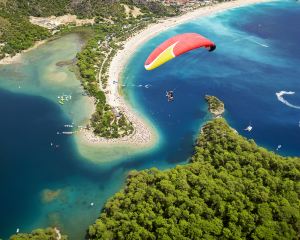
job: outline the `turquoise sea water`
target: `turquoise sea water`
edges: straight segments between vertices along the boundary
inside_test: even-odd
[[[57,225],[70,235],[70,239],[83,239],[87,226],[96,219],[105,201],[122,186],[127,172],[131,169],[143,169],[155,166],[164,169],[180,164],[184,164],[193,151],[193,142],[201,125],[209,118],[204,99],[205,94],[216,95],[224,101],[226,106],[226,120],[243,135],[272,150],[281,144],[280,153],[286,155],[300,155],[300,110],[286,105],[278,100],[275,93],[282,91],[292,91],[296,94],[283,96],[287,101],[295,106],[300,105],[300,90],[299,77],[300,49],[298,45],[300,38],[300,4],[290,1],[254,5],[228,11],[209,17],[192,21],[162,33],[139,48],[134,56],[128,64],[124,73],[124,93],[129,102],[154,124],[162,138],[160,144],[152,151],[137,155],[126,155],[112,163],[101,164],[102,154],[95,154],[93,160],[79,154],[73,137],[55,134],[64,129],[62,125],[71,123],[80,124],[92,111],[92,106],[82,94],[79,81],[67,68],[54,66],[57,61],[72,59],[81,46],[80,36],[72,34],[51,42],[25,55],[25,63],[0,67],[0,109],[1,113],[0,126],[1,130],[0,145],[0,184],[1,194],[0,210],[2,217],[0,221],[0,237],[5,238],[19,228],[23,231],[29,231],[34,228]],[[202,49],[196,50],[173,60],[154,71],[146,72],[143,67],[144,61],[155,46],[172,35],[185,32],[199,32],[216,42],[218,48],[211,54]],[[57,95],[72,94],[72,100],[61,107],[57,101]],[[58,191],[59,195],[51,201],[42,200],[47,190]],[[172,104],[166,101],[165,90],[175,89],[175,100]],[[242,130],[251,123],[254,130],[250,133]],[[149,88],[138,86],[150,84]],[[91,201],[96,205],[90,206]]]

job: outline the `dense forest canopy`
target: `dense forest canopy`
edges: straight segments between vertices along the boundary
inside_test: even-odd
[[[98,220],[88,229],[89,239],[271,239],[300,239],[300,203],[299,199],[300,189],[300,159],[282,157],[257,146],[253,140],[249,141],[239,135],[229,127],[224,119],[215,119],[204,126],[195,147],[195,152],[189,164],[164,171],[153,169],[138,172],[133,170],[129,175],[125,188],[108,201]]]
[[[55,16],[63,15],[68,13],[77,15],[83,17],[89,17],[105,15],[106,16],[113,16],[122,9],[121,3],[125,3],[133,6],[137,6],[141,8],[145,11],[151,12],[155,14],[163,15],[174,14],[175,8],[165,6],[158,1],[140,0],[7,0],[5,6],[6,9],[11,12],[17,12],[23,15],[40,16],[44,16],[57,15]]]

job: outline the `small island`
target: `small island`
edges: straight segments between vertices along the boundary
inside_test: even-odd
[[[211,114],[215,117],[221,116],[224,113],[225,109],[224,104],[221,100],[214,96],[206,95],[205,98],[208,104],[208,109]]]

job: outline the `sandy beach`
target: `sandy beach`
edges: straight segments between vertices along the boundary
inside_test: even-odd
[[[106,93],[107,100],[110,105],[119,109],[124,112],[128,119],[133,123],[135,131],[132,135],[117,139],[106,139],[94,136],[94,134],[90,131],[84,130],[83,135],[87,142],[96,144],[99,143],[113,143],[117,144],[122,143],[141,145],[150,145],[156,141],[154,128],[144,121],[139,114],[140,113],[135,112],[119,93],[119,89],[122,79],[122,73],[125,66],[135,52],[138,47],[145,42],[161,32],[193,19],[206,16],[230,9],[254,3],[266,2],[268,0],[236,0],[238,1],[227,2],[203,7],[177,17],[169,18],[161,20],[157,23],[149,25],[148,27],[126,41],[123,49],[117,52],[110,65],[108,82],[106,90],[107,94]],[[118,84],[115,83],[117,80]]]

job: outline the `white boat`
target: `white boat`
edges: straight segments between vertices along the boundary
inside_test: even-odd
[[[283,145],[278,145],[276,150],[278,151],[282,146]]]
[[[253,128],[250,124],[248,127],[243,130],[250,132],[251,131],[252,131]]]
[[[62,132],[62,134],[69,135],[73,134],[73,132]]]

